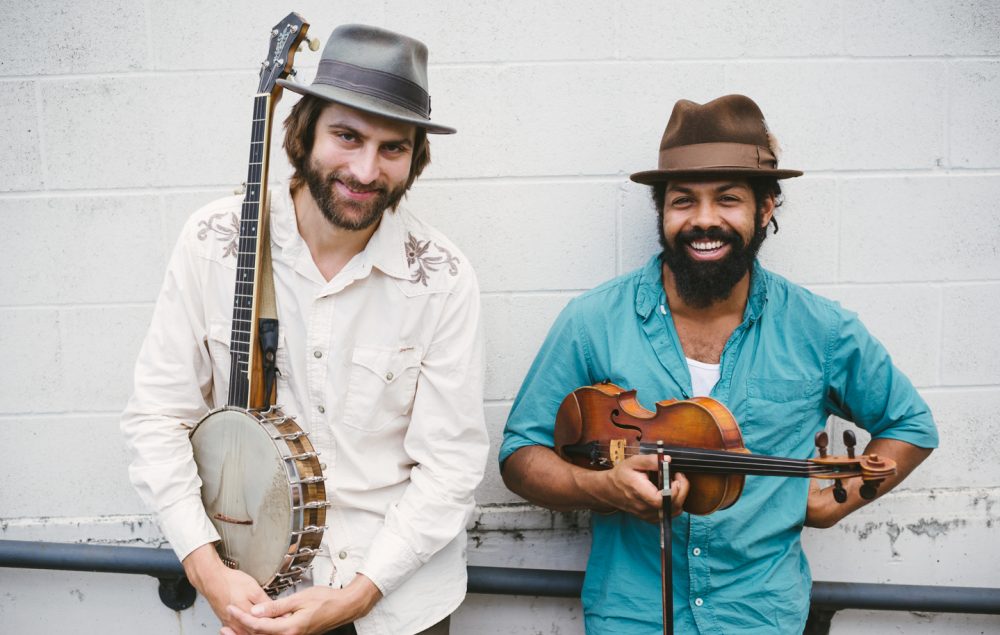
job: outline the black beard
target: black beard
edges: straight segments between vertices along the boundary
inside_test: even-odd
[[[367,229],[380,220],[385,210],[390,208],[395,209],[406,190],[405,184],[394,190],[362,184],[344,172],[334,172],[324,178],[316,168],[310,163],[303,168],[303,176],[312,196],[323,215],[333,225],[346,230],[357,231]],[[378,195],[366,203],[340,199],[335,193],[335,184],[338,180],[355,191],[376,191]],[[351,207],[362,210],[362,214],[356,217],[343,214],[343,207]]]
[[[694,308],[706,308],[716,302],[727,299],[735,286],[751,269],[766,235],[766,225],[761,226],[762,216],[759,210],[755,215],[756,230],[749,243],[745,244],[740,234],[713,227],[707,230],[695,229],[682,232],[675,237],[675,242],[672,246],[663,234],[662,215],[660,219],[660,240],[662,247],[661,259],[672,272],[676,288],[682,300]],[[720,240],[730,245],[731,249],[723,259],[716,261],[698,261],[690,258],[684,245],[699,239],[706,240]]]

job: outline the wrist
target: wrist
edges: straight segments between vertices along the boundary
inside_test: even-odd
[[[200,590],[204,589],[207,582],[225,567],[213,543],[207,543],[197,548],[186,556],[182,562],[185,574],[191,584]]]
[[[343,590],[349,594],[350,603],[354,608],[354,616],[351,621],[366,616],[382,597],[382,593],[372,580],[363,574],[358,573],[350,583]]]

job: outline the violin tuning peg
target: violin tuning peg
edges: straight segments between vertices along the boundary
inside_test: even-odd
[[[845,430],[843,433],[843,438],[847,451],[849,458],[855,458],[855,447],[857,443],[855,434],[850,430]]]
[[[319,38],[311,37],[306,36],[306,40],[308,43],[308,48],[314,52],[320,49],[320,42]]]
[[[859,492],[861,497],[865,500],[871,501],[876,497],[877,493],[877,483],[868,481],[865,481],[861,487]]]
[[[829,435],[824,430],[815,434],[814,441],[821,459],[827,456],[827,448],[829,441]]]
[[[846,502],[847,498],[847,493],[840,480],[841,479],[836,479],[835,481],[833,493],[834,498],[838,503],[842,503]]]

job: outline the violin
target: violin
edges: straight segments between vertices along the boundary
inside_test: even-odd
[[[610,382],[577,388],[563,400],[556,417],[554,439],[556,452],[565,460],[588,469],[610,469],[625,458],[638,454],[669,454],[670,470],[685,473],[691,486],[683,507],[690,514],[705,515],[731,507],[741,496],[746,474],[834,479],[834,498],[842,504],[848,497],[840,479],[860,477],[864,481],[859,493],[867,500],[873,499],[882,480],[896,473],[894,460],[874,454],[855,456],[856,438],[851,430],[843,433],[848,456],[827,456],[828,434],[818,432],[815,439],[819,457],[805,460],[752,454],[745,448],[738,422],[723,404],[709,397],[659,401],[654,412],[646,409],[636,400],[636,390],[626,390]]]

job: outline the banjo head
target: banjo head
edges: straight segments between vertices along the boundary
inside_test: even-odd
[[[273,427],[243,410],[227,408],[210,413],[191,432],[191,441],[202,484],[202,498],[207,514],[222,538],[219,553],[225,563],[250,575],[263,587],[273,582],[277,574],[285,570],[298,549],[298,536],[293,534],[295,521],[293,510],[293,481],[299,480],[297,475],[288,473],[294,469],[294,461],[285,460],[286,454],[272,437]]]

